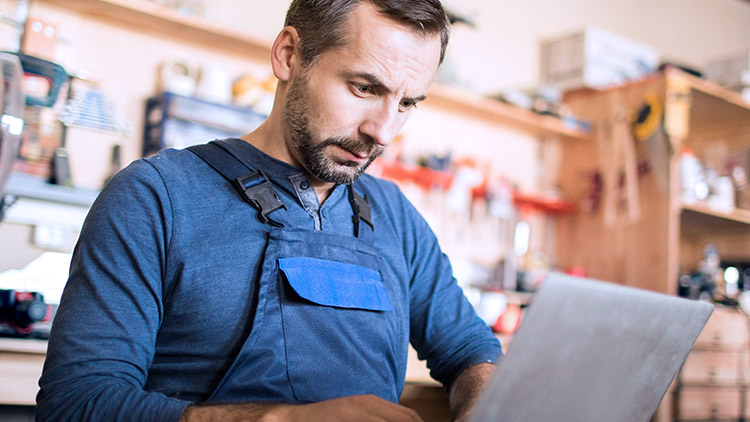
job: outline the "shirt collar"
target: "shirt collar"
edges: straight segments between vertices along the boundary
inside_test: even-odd
[[[281,188],[293,193],[311,216],[316,219],[321,206],[312,186],[307,194],[298,189],[302,180],[310,180],[305,171],[298,167],[277,159],[265,153],[250,143],[239,138],[229,138],[224,140],[237,156],[248,163],[252,163],[253,170],[261,170]],[[344,185],[336,185],[325,204],[337,202],[344,193]],[[317,220],[316,227],[320,224]]]

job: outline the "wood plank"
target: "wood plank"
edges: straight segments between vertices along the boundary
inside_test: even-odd
[[[716,233],[722,231],[727,231],[736,232],[738,230],[750,233],[750,210],[739,209],[735,209],[729,212],[714,210],[704,205],[696,204],[682,204],[682,210],[683,230],[701,229]]]
[[[591,134],[566,124],[563,120],[552,116],[541,115],[517,106],[486,98],[451,87],[442,85],[434,84],[430,90],[426,104],[431,105],[476,118],[489,121],[496,124],[513,128],[538,136],[557,136],[571,140],[592,140],[593,138]]]
[[[0,352],[8,352],[21,353],[38,354],[45,355],[47,348],[47,340],[29,339],[0,338]]]
[[[687,203],[682,205],[683,210],[727,220],[733,221],[744,224],[750,225],[750,210],[740,209],[733,209],[732,211],[728,212],[714,210],[703,205],[695,204],[688,205]]]
[[[703,79],[696,77],[676,68],[670,68],[662,72],[648,75],[624,85],[616,86],[600,90],[588,88],[584,88],[572,91],[566,93],[566,98],[573,101],[584,100],[589,97],[594,97],[602,94],[637,90],[644,86],[648,86],[659,80],[669,79],[676,79],[689,85],[692,90],[698,91],[698,96],[705,96],[714,98],[717,104],[722,107],[731,108],[736,108],[745,112],[750,113],[750,103],[745,102],[740,94]]]
[[[606,157],[606,142],[590,143],[573,142],[564,144],[560,181],[560,187],[566,198],[582,202],[581,211],[576,214],[557,217],[558,229],[556,253],[558,264],[562,269],[581,265],[591,277],[670,294],[676,293],[676,277],[671,276],[670,266],[674,265],[676,270],[676,252],[672,265],[669,255],[674,248],[670,248],[670,243],[676,243],[675,228],[670,226],[673,211],[670,201],[672,186],[667,193],[658,183],[654,173],[646,173],[638,180],[640,194],[641,218],[637,221],[630,221],[623,207],[617,206],[615,224],[608,225],[604,217],[605,191],[601,191],[597,199],[592,201],[591,195],[594,188],[593,178],[596,172],[602,174],[608,166],[612,166],[612,157]],[[597,94],[579,94],[567,101],[575,114],[594,122],[596,130],[603,130],[605,120],[612,117],[616,108],[622,107],[626,113],[636,112],[642,105],[645,94],[650,92],[664,100],[665,90],[665,78],[652,78],[647,81],[641,81],[629,89],[616,89]],[[622,191],[615,185],[609,193],[617,196],[614,201],[618,204]]]
[[[0,338],[0,405],[35,405],[35,401],[38,390],[38,380],[41,375],[47,348],[47,340],[29,339]]]
[[[740,403],[742,391],[737,388],[701,387],[692,387],[680,389],[678,408],[678,417],[688,420],[709,420],[714,421],[719,419],[726,420],[739,420],[741,413],[741,405]]]
[[[407,382],[404,387],[400,400],[401,405],[415,410],[423,420],[434,422],[451,422],[451,412],[448,396],[440,385],[436,384],[423,384]]]
[[[750,103],[745,102],[742,98],[741,94],[728,89],[703,79],[694,76],[677,69],[669,69],[666,76],[685,79],[690,84],[691,88],[709,96],[714,97],[726,106],[733,106],[750,114]]]
[[[270,44],[250,36],[227,30],[220,26],[199,18],[181,15],[172,9],[146,0],[41,0],[41,1],[76,11],[83,14],[123,25],[139,31],[165,36],[203,45],[208,47],[256,59],[270,57]]]
[[[39,388],[37,382],[41,375],[43,364],[45,359],[44,355],[24,353],[16,353],[0,351],[0,404],[11,405],[35,405],[35,399]]]
[[[681,370],[681,379],[683,386],[690,385],[708,384],[730,386],[739,386],[742,380],[740,366],[741,359],[744,357],[744,353],[740,351],[731,351],[727,352],[712,350],[707,351],[693,350],[688,357]]]

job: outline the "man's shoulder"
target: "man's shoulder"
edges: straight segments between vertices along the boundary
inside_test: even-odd
[[[170,171],[190,171],[190,166],[200,159],[193,153],[186,149],[178,149],[170,148],[161,151],[154,155],[138,160],[148,164],[159,171],[169,170]]]
[[[188,185],[205,173],[204,166],[199,165],[200,159],[188,150],[166,149],[153,156],[136,159],[116,174],[105,186],[104,191],[115,191],[124,192],[136,190],[144,190],[152,192],[162,191],[167,185],[172,189],[179,188],[179,186]]]
[[[157,154],[134,161],[131,165],[133,173],[152,173],[158,176],[164,183],[177,184],[189,183],[194,180],[199,180],[205,176],[207,172],[212,174],[210,167],[203,165],[203,161],[195,154],[186,149],[177,149],[170,148],[161,151]]]

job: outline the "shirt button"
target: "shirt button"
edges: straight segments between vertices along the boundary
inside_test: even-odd
[[[321,212],[320,212],[322,217],[325,218],[327,218],[327,212],[325,210],[321,210]]]
[[[299,185],[302,190],[305,190],[309,188],[310,186],[309,182],[306,180],[302,180],[304,181],[301,181],[300,185]]]

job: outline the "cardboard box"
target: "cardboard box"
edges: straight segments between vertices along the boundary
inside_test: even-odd
[[[743,80],[743,74],[745,74],[744,78],[748,79],[750,74],[750,49],[740,54],[714,61],[706,65],[704,69],[704,76],[709,80],[720,85],[736,91],[741,91],[744,86],[750,85],[750,80]]]
[[[598,89],[621,84],[651,73],[657,69],[659,59],[656,50],[649,46],[597,28],[590,27],[571,35],[542,42],[541,47],[541,83],[565,90],[587,87]]]

